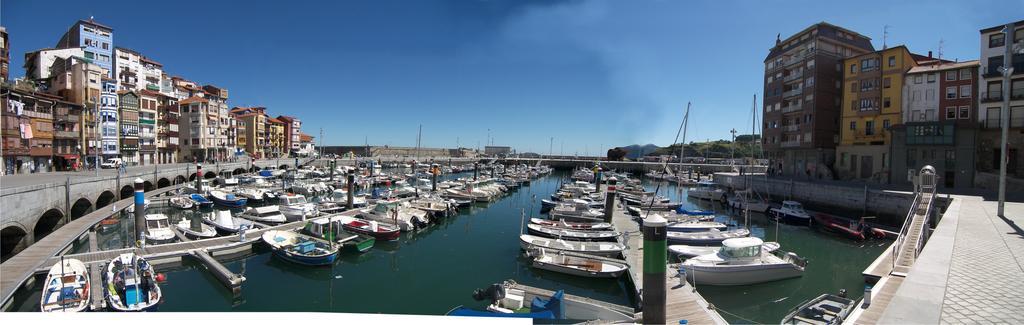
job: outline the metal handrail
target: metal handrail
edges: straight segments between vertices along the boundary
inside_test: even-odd
[[[925,211],[924,218],[921,229],[919,235],[917,245],[915,248],[915,259],[918,257],[920,252],[922,251],[925,240],[924,235],[927,228],[928,230],[928,223],[931,216],[934,205],[935,199],[936,187],[932,186],[931,196]]]
[[[899,258],[899,253],[902,246],[904,242],[906,237],[906,233],[909,229],[909,225],[912,221],[917,208],[917,206],[920,201],[922,194],[922,192],[918,190],[915,194],[915,196],[912,202],[906,218],[904,223],[900,231],[895,245],[893,245],[892,260],[892,265],[894,269]]]

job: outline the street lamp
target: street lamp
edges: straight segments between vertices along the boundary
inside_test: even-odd
[[[1003,76],[1002,86],[1003,102],[1000,113],[1001,123],[1001,143],[1000,147],[999,176],[998,199],[997,215],[1001,217],[1005,217],[1004,209],[1005,205],[1006,179],[1008,160],[1009,108],[1010,103],[1011,77],[1014,69],[1012,64],[1015,44],[1005,42],[1014,42],[1015,24],[1011,23],[1004,26],[1002,31],[1005,35],[1004,42],[1005,51],[1003,67],[999,68]],[[1015,51],[1024,53],[1024,48],[1019,48]]]
[[[732,147],[731,154],[731,160],[733,160],[733,165],[735,160],[736,134],[737,132],[734,127],[733,129],[729,130],[732,136],[732,140],[731,149]]]

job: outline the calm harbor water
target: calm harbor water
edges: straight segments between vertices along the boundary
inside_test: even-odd
[[[239,297],[234,297],[201,266],[188,260],[179,266],[162,268],[168,280],[160,285],[166,297],[160,311],[318,311],[410,314],[443,314],[458,304],[481,308],[486,304],[471,300],[472,290],[508,279],[530,285],[625,305],[632,305],[631,286],[624,280],[579,278],[531,268],[519,249],[520,212],[525,208],[527,218],[538,215],[540,199],[549,197],[569,173],[556,172],[489,204],[476,204],[439,224],[418,232],[403,234],[399,242],[379,243],[370,251],[362,255],[343,254],[339,263],[331,267],[306,267],[282,261],[261,246],[251,255],[224,262],[228,268],[247,277]],[[753,235],[782,243],[782,249],[809,259],[808,269],[802,278],[742,287],[720,287],[698,286],[698,291],[724,313],[727,320],[738,323],[774,323],[799,304],[822,293],[848,289],[853,298],[862,296],[863,283],[860,273],[888,244],[880,241],[855,242],[801,227],[781,225],[779,230],[760,213],[751,213],[750,223]],[[100,249],[120,247],[135,240],[126,232],[131,228],[130,218],[123,218],[120,227],[97,235]],[[37,311],[40,288],[38,284],[16,293],[16,310]],[[718,221],[743,225],[743,219],[730,215],[722,205],[691,201],[686,202],[689,208],[713,209],[720,212]],[[687,198],[685,191],[664,183],[658,190],[674,200]],[[154,212],[167,213],[173,221],[191,213],[154,207]],[[88,242],[76,244],[75,251],[88,251]],[[644,185],[653,191],[658,185],[650,181]]]

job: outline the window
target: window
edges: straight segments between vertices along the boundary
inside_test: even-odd
[[[957,87],[953,86],[951,87],[947,87],[946,90],[946,99],[953,99],[957,98]]]
[[[934,89],[927,89],[925,95],[925,100],[932,101],[930,100],[935,100],[936,97]]]
[[[946,119],[950,120],[955,119],[956,119],[957,114],[956,109],[956,107],[946,107],[945,112],[946,110]]]
[[[850,130],[856,130],[856,121],[851,121],[849,126]]]
[[[953,81],[956,80],[957,76],[957,72],[955,71],[947,71],[945,74],[945,80],[949,81]]]
[[[970,114],[969,110],[969,106],[960,106],[959,109],[959,114],[958,118],[961,119],[969,119]]]
[[[866,121],[865,124],[865,135],[874,135],[874,121]]]
[[[935,82],[937,78],[936,79],[936,74],[932,73],[934,74],[928,74],[927,77],[927,82],[929,83],[933,83]]]
[[[1005,43],[1005,34],[1001,32],[999,32],[994,34],[990,35],[989,40],[989,48],[998,47],[1002,47]]]
[[[105,50],[109,49],[109,43],[103,42],[101,48]]]
[[[93,59],[95,58],[94,53],[90,52],[85,52],[85,58],[89,59]]]
[[[887,130],[891,128],[891,123],[889,119],[885,119],[884,121],[883,119],[883,129]]]
[[[988,64],[988,70],[982,72],[991,75],[999,75],[1000,73],[999,68],[1003,66],[1004,62],[1003,55],[998,55],[1000,56],[995,56],[989,57]]]
[[[845,152],[840,154],[840,166],[846,166],[847,156],[847,152],[846,154]]]
[[[853,82],[852,84],[851,82],[851,92],[855,92],[854,93],[858,91],[858,84],[857,82]]]
[[[805,82],[805,85],[809,87],[814,85],[814,77],[812,76],[810,77],[808,77]]]
[[[856,73],[857,64],[851,64],[850,68],[850,72],[854,74]]]
[[[895,56],[889,56],[888,59],[888,66],[891,67],[895,67],[896,65],[896,60]]]
[[[914,78],[914,83],[917,84],[921,84],[923,80],[923,77],[920,75],[916,75]]]
[[[972,76],[972,74],[971,69],[961,69],[959,72],[960,76],[960,80],[967,80],[971,78]]]
[[[891,101],[889,97],[885,97],[883,100],[883,108],[889,108],[891,105]]]
[[[891,78],[889,77],[885,77],[883,80],[883,88],[887,88],[885,89],[891,88]]]
[[[967,98],[971,97],[971,94],[972,90],[971,85],[961,85],[959,89],[960,93],[960,98]]]

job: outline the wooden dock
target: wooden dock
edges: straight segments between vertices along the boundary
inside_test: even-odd
[[[678,324],[680,320],[686,320],[692,324],[728,324],[689,284],[679,287],[679,281],[674,268],[670,266],[666,271],[666,324]],[[623,253],[626,261],[630,266],[628,274],[634,285],[636,296],[642,307],[641,292],[643,288],[643,237],[638,223],[627,213],[620,202],[616,202],[617,208],[613,211],[612,224],[624,235],[619,238],[620,243],[626,245],[626,249]],[[642,312],[636,314],[635,321],[642,322]]]

